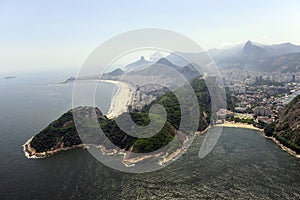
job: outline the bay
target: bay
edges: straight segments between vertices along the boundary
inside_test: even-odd
[[[43,159],[27,159],[22,150],[22,145],[30,138],[48,125],[52,121],[71,108],[72,94],[72,84],[53,84],[56,78],[42,79],[17,78],[8,80],[0,80],[0,150],[1,154],[0,179],[0,199],[150,199],[207,199],[211,198],[260,199],[300,199],[300,161],[283,151],[271,141],[265,138],[258,132],[253,130],[234,128],[224,128],[221,137],[212,152],[206,157],[202,159],[198,158],[198,153],[205,135],[197,137],[194,141],[187,153],[166,168],[158,171],[140,174],[132,174],[116,171],[102,164],[91,156],[86,150],[78,149],[68,151]],[[114,85],[104,84],[97,93],[96,98],[97,104],[104,113],[108,111],[111,98],[114,93]]]

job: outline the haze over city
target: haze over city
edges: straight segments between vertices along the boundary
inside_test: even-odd
[[[86,2],[78,1],[45,1],[41,2],[33,1],[5,1],[0,1],[0,31],[2,36],[0,40],[1,44],[0,73],[8,75],[19,72],[59,70],[72,70],[76,72],[90,53],[100,44],[113,36],[123,32],[141,28],[160,28],[176,31],[189,37],[195,41],[204,49],[217,48],[224,48],[244,43],[248,40],[264,44],[275,44],[289,42],[296,44],[300,44],[299,36],[300,28],[298,24],[300,20],[299,6],[300,2],[296,0],[291,0],[284,2],[278,0],[270,1],[223,1],[157,1],[146,2],[134,1],[127,2],[119,1],[90,1]]]
[[[249,1],[223,0],[199,1],[195,0],[137,1],[90,1],[68,0],[34,1],[0,0],[0,161],[0,200],[62,199],[121,200],[144,199],[166,200],[233,199],[300,199],[300,25],[300,0]]]

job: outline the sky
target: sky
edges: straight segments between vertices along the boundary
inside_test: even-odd
[[[59,70],[78,70],[88,56],[98,45],[114,36],[127,31],[143,28],[156,28],[172,30],[185,35],[195,41],[204,49],[215,48],[225,48],[237,44],[243,43],[249,40],[265,44],[289,42],[300,45],[300,11],[300,0],[273,0],[268,1],[254,0],[207,0],[203,1],[199,0],[190,1],[164,0],[139,1],[135,0],[118,1],[114,0],[104,1],[80,0],[50,0],[46,1],[28,0],[24,1],[6,0],[0,0],[0,74],[10,75],[19,72]]]

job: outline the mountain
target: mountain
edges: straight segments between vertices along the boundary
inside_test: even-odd
[[[144,66],[139,68],[135,68],[134,70],[128,72],[128,76],[132,75],[147,76],[164,76],[168,75],[169,72],[170,74],[170,69],[177,71],[181,68],[176,65],[175,65],[165,58],[160,58],[156,63],[150,64]]]
[[[203,74],[204,73],[202,72],[197,71],[195,67],[195,64],[193,64],[189,63],[189,64],[185,66],[181,69],[180,68],[180,72],[186,79],[190,80],[195,78],[199,76],[202,76]],[[201,73],[202,73],[201,75],[200,73]]]
[[[229,48],[216,49],[209,49],[207,52],[208,55],[216,61],[221,60],[225,58],[233,56],[238,54],[242,52],[244,45],[245,44],[240,44]]]
[[[260,63],[258,64],[259,68],[264,69],[264,71],[272,71],[279,70],[282,72],[299,72],[300,68],[300,53],[292,53],[288,54],[266,58]]]
[[[289,43],[265,45],[249,41],[245,42],[247,43],[237,45],[229,48],[223,49],[211,49],[206,52],[213,58],[217,60],[222,59],[227,57],[236,56],[242,53],[247,54],[255,53],[253,54],[261,53],[266,55],[264,56],[276,56],[293,53],[300,52],[300,45],[296,45]]]
[[[124,71],[119,68],[117,69],[116,69],[108,73],[106,73],[106,75],[113,76],[120,76],[124,74]]]
[[[217,51],[217,50],[212,51],[208,51],[218,66],[228,68],[232,67],[245,68],[266,71],[270,71],[279,70],[285,72],[298,70],[299,60],[300,46],[294,45],[290,43],[279,44],[269,45],[264,45],[248,41],[243,45],[239,45],[228,49],[222,50]]]
[[[253,59],[262,58],[268,56],[268,55],[267,51],[263,48],[253,44],[252,43],[251,41],[247,41],[244,46],[242,52],[247,58]]]
[[[200,65],[205,65],[211,62],[211,58],[209,56],[206,52],[181,52],[175,51],[177,52],[173,52],[165,58],[174,64],[180,67],[183,67],[189,65],[190,61],[192,63],[196,63]],[[216,48],[215,50],[217,51]]]
[[[102,74],[101,79],[112,80],[117,80],[121,78],[125,73],[122,69],[118,68],[110,72]]]
[[[146,65],[151,63],[151,62],[146,60],[143,55],[142,57],[141,55],[140,59],[130,64],[126,65],[125,69],[126,68],[127,69],[131,69],[141,66]]]
[[[196,68],[196,66],[199,70],[199,67],[195,64],[188,63],[188,64],[183,67],[178,66],[169,61],[167,58],[162,58],[157,61],[157,62],[153,64],[147,65],[141,68],[137,68],[128,72],[122,78],[123,81],[131,82],[137,85],[142,85],[146,82],[148,81],[153,82],[160,82],[165,84],[165,86],[171,86],[178,85],[182,84],[184,79],[180,78],[181,74],[185,79],[186,80],[192,80],[192,79],[200,76],[203,75],[203,72],[198,72]]]
[[[293,99],[290,103],[286,105],[284,109],[279,113],[278,118],[275,123],[267,125],[265,129],[265,131],[268,136],[272,136],[276,138],[280,143],[287,147],[288,147],[293,150],[297,153],[300,154],[300,95],[299,95]]]
[[[167,66],[172,68],[176,70],[179,70],[180,68],[180,67],[176,65],[171,62],[166,58],[162,58],[160,59],[155,63],[157,64]]]
[[[266,49],[273,55],[280,55],[293,53],[300,52],[300,45],[296,45],[289,43],[283,43],[281,44],[275,44],[267,46],[265,46],[265,50]]]

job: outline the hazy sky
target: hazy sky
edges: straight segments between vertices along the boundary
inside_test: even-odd
[[[250,40],[262,43],[273,43],[290,42],[300,44],[300,0],[275,1],[249,0],[227,0],[185,1],[167,0],[135,1],[131,0],[123,1],[110,0],[104,1],[50,0],[46,1],[30,0],[23,1],[5,0],[0,0],[0,73],[5,74],[21,71],[59,69],[78,69],[92,50],[104,41],[117,34],[134,29],[145,28],[158,28],[169,29],[183,34],[194,40],[205,49],[212,48],[220,48],[225,46],[244,42]]]

